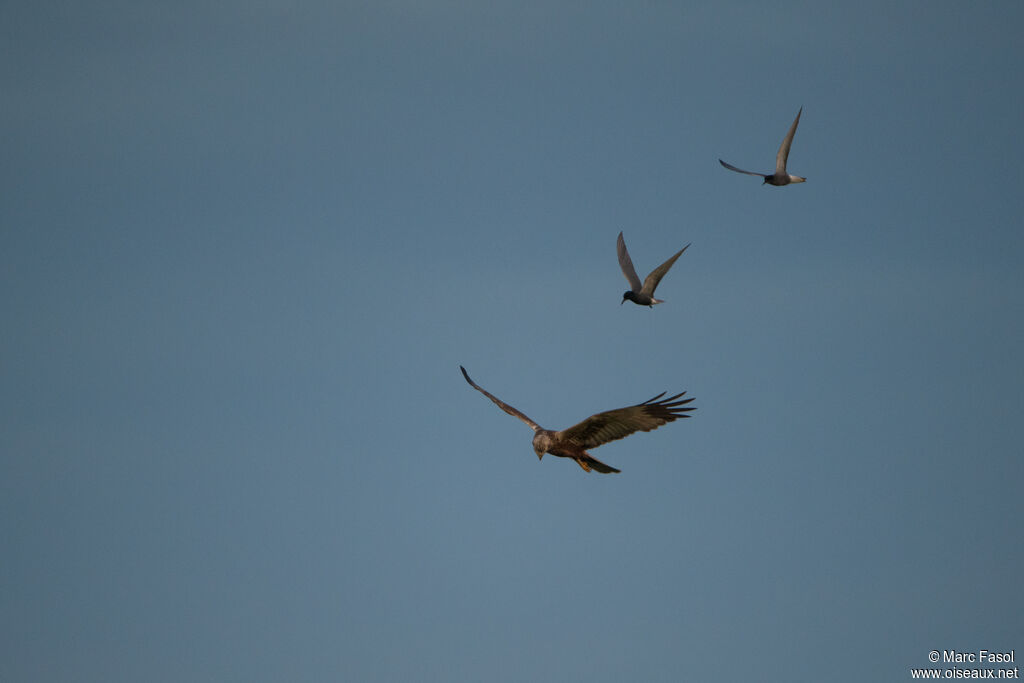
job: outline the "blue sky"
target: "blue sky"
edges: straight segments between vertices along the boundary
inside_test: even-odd
[[[1022,18],[1020,3],[709,3],[227,2],[215,3],[13,3],[2,11],[3,200],[0,204],[0,540],[1,679],[13,681],[594,681],[907,680],[931,650],[1022,650],[1024,311]],[[460,364],[483,386],[551,429],[667,391],[696,396],[693,418],[604,446],[593,454],[623,473],[589,476],[566,459],[533,457],[529,430],[465,385]],[[655,309],[618,305],[626,285],[614,257],[620,229],[643,274],[692,241],[657,292],[667,302]],[[722,169],[716,160],[770,172],[779,142],[803,105],[789,168],[809,181],[780,189]]]

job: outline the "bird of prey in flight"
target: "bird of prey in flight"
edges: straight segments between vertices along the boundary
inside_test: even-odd
[[[546,453],[561,457],[571,458],[585,471],[595,470],[601,473],[619,473],[620,471],[592,457],[586,449],[595,448],[605,443],[623,438],[637,431],[650,431],[679,418],[689,417],[688,412],[695,408],[687,406],[694,398],[680,399],[686,392],[662,399],[664,392],[638,405],[598,413],[567,429],[560,431],[552,431],[543,428],[517,409],[505,403],[476,384],[469,376],[464,367],[460,366],[465,379],[471,386],[485,395],[505,412],[521,420],[534,430],[533,448],[539,459]]]
[[[778,186],[783,186],[793,183],[800,183],[805,182],[806,178],[794,175],[788,174],[786,169],[789,152],[802,112],[802,106],[777,152],[775,173],[770,175],[742,170],[719,159],[721,165],[730,170],[740,173],[757,176],[764,178],[763,183]]]
[[[663,303],[663,300],[657,299],[653,296],[655,290],[661,280],[682,253],[688,248],[689,244],[679,251],[650,273],[641,285],[641,283],[632,262],[624,241],[621,230],[617,239],[617,254],[620,267],[630,286],[630,290],[624,293],[620,305],[628,299],[638,305],[645,305],[653,308],[653,305]]]

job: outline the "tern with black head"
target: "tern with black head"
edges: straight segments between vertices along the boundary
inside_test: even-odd
[[[769,175],[743,170],[719,159],[721,165],[726,168],[735,172],[762,177],[763,183],[776,186],[784,186],[789,184],[805,182],[806,178],[787,173],[787,163],[791,145],[802,113],[801,107],[778,151],[776,161],[776,169],[774,173]]]
[[[631,288],[623,294],[621,304],[628,300],[636,304],[651,307],[656,304],[663,303],[663,300],[654,298],[654,292],[661,280],[678,258],[691,244],[687,245],[651,272],[641,284],[625,244],[622,231],[617,237],[617,254],[620,267]]]

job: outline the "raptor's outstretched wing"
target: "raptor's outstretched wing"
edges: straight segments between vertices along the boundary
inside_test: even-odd
[[[535,431],[541,429],[540,426],[519,410],[505,403],[476,384],[469,376],[465,368],[460,365],[460,368],[467,382],[474,388],[482,393],[486,396],[505,412],[521,420],[528,425]]]
[[[638,431],[650,431],[679,418],[689,417],[688,412],[696,409],[687,405],[695,399],[680,399],[686,392],[662,399],[666,392],[662,393],[638,405],[607,411],[593,415],[580,423],[558,433],[557,437],[571,440],[584,448],[594,448],[611,441],[623,438]]]

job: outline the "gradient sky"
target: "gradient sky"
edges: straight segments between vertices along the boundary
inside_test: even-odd
[[[0,10],[3,156],[0,210],[0,679],[7,681],[905,681],[933,650],[1011,650],[1023,658],[1024,296],[1024,5],[1018,2],[705,3],[641,2],[225,2],[10,2]],[[530,431],[464,383],[460,363],[486,388],[551,429],[670,390],[696,396],[694,417],[602,447],[593,454],[623,473],[587,475],[569,460],[533,456]],[[653,310],[619,303],[626,284],[614,258],[621,229],[642,274],[692,241],[657,292],[667,302]],[[722,169],[717,160],[769,172],[781,138],[803,105],[789,168],[809,181],[780,189]]]

